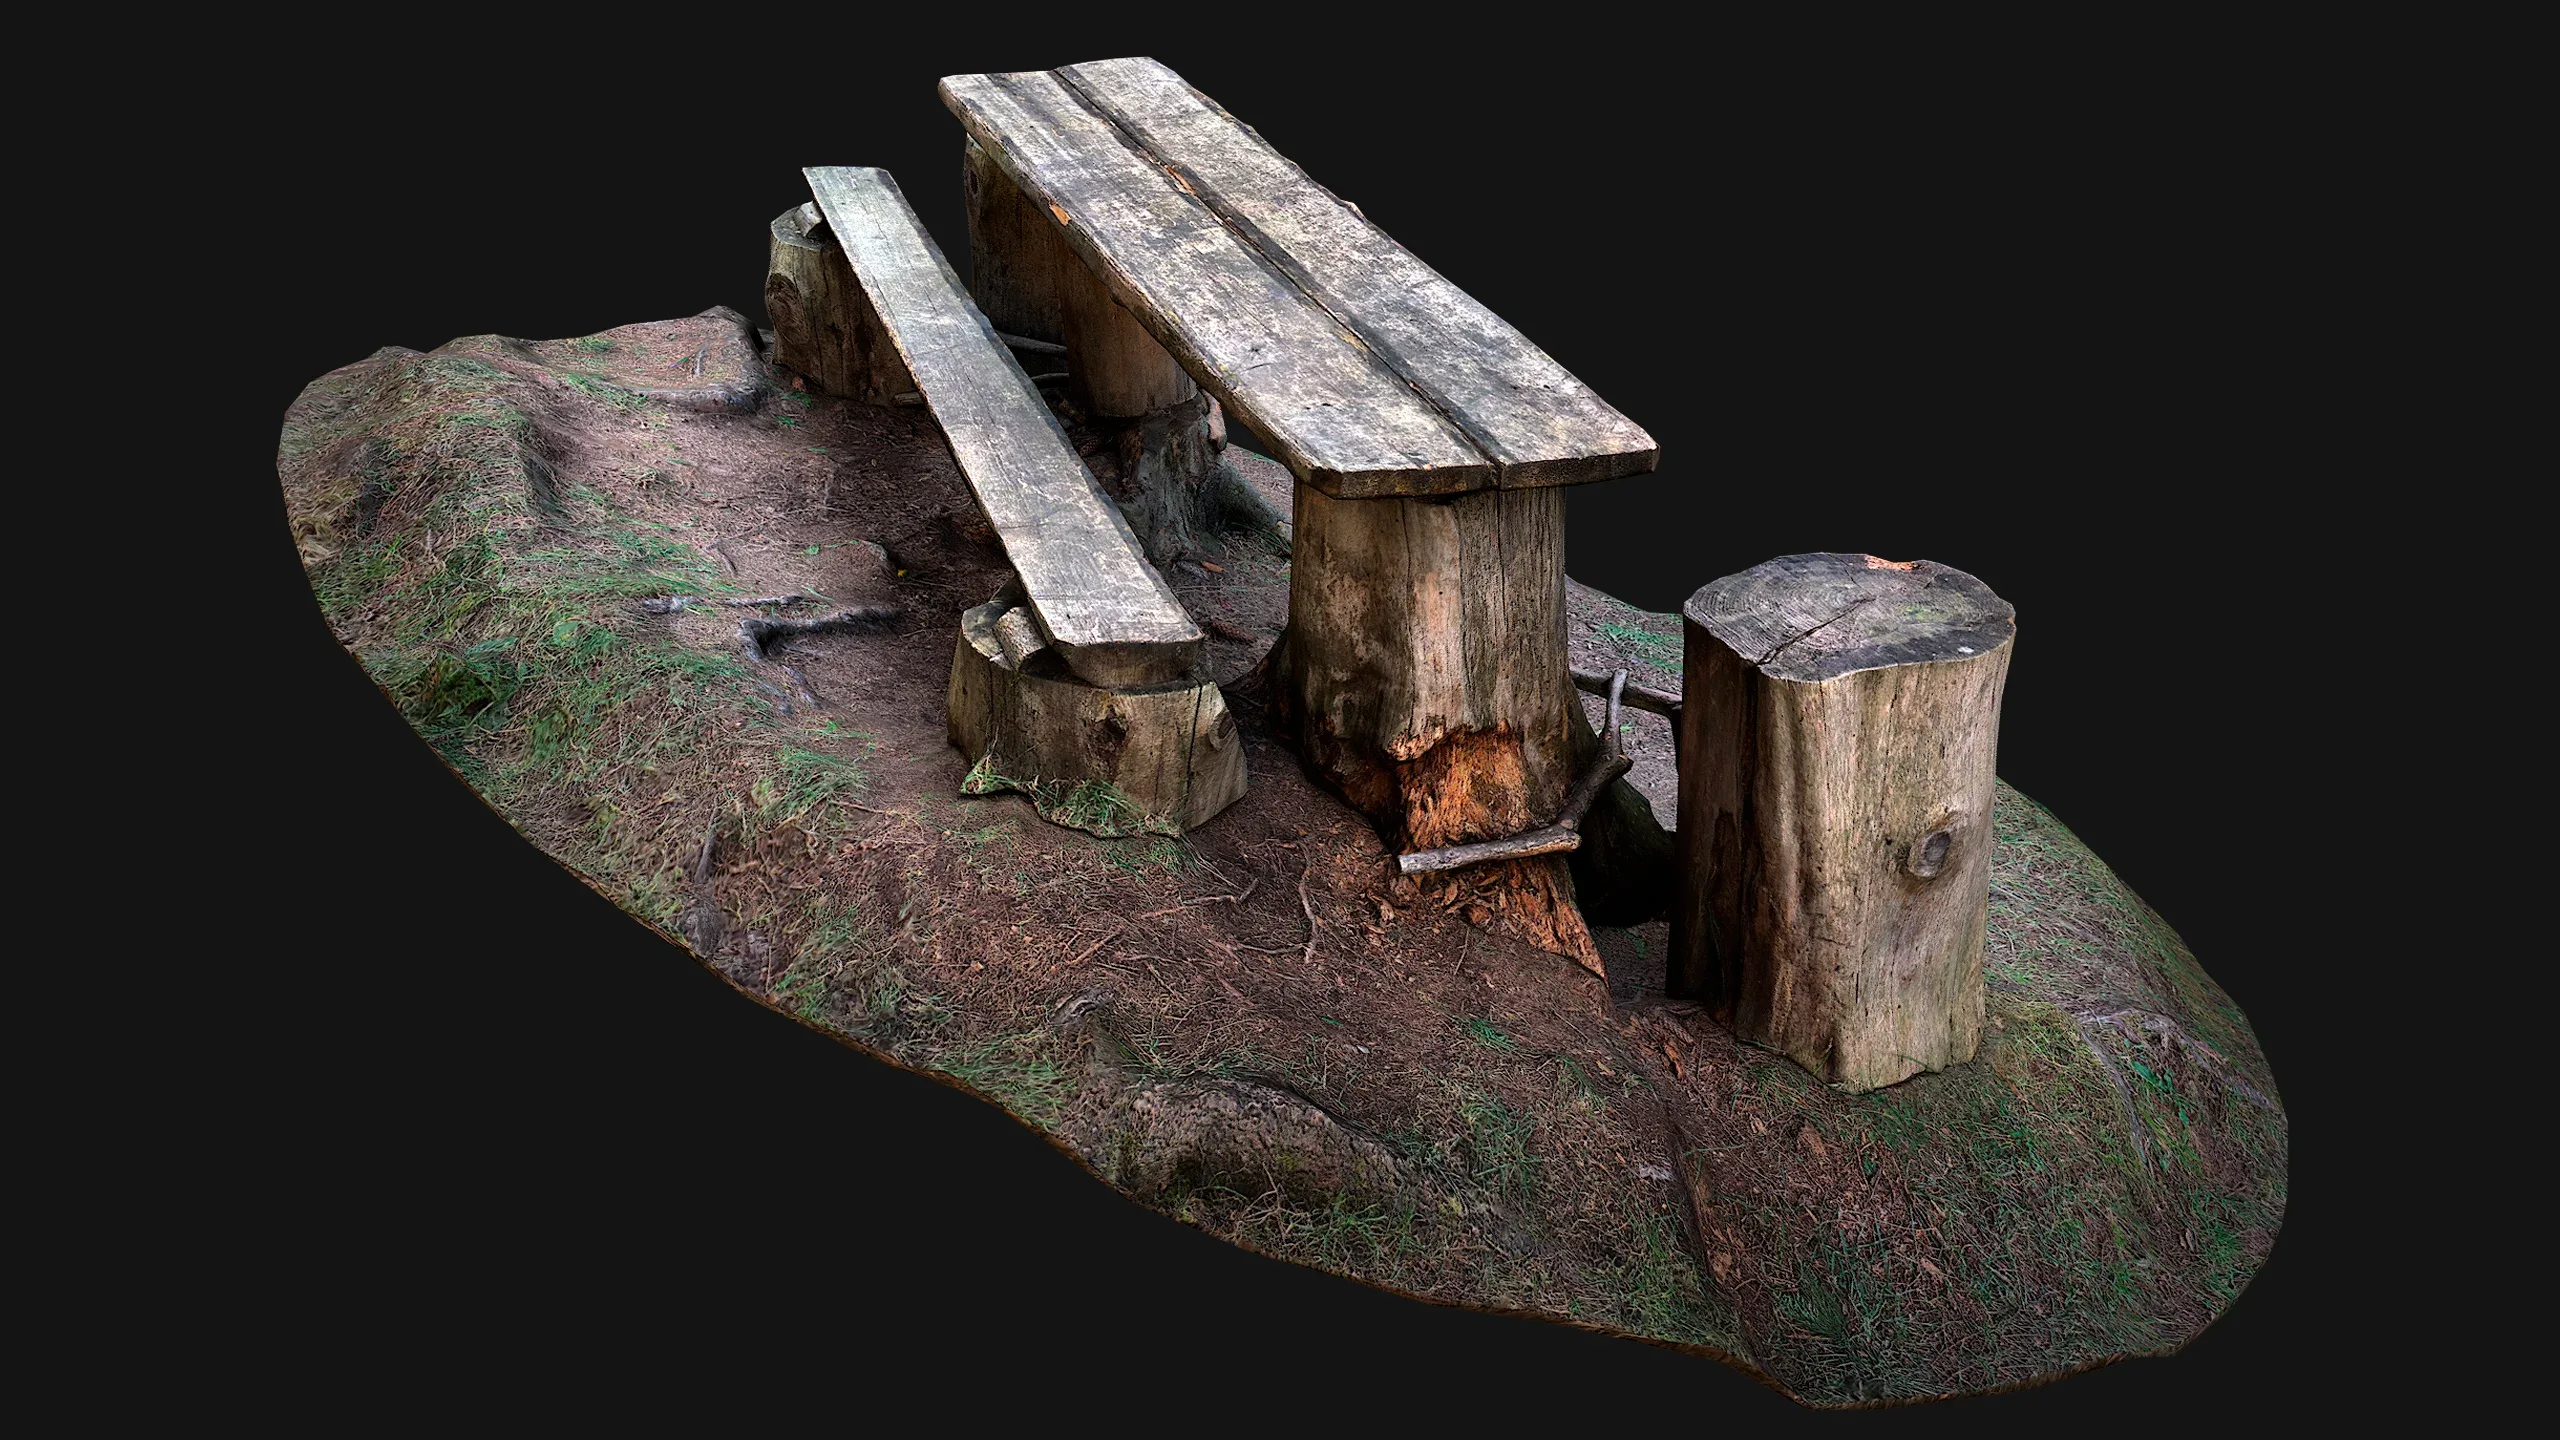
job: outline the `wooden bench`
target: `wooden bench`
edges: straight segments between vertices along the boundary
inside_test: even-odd
[[[824,226],[859,288],[858,302],[839,306],[851,353],[886,351],[872,373],[907,376],[932,413],[1015,573],[1004,595],[964,617],[953,683],[953,736],[987,779],[1018,784],[1045,800],[1055,785],[1117,787],[1138,809],[1105,822],[1121,829],[1142,818],[1185,829],[1235,799],[1245,787],[1242,755],[1217,687],[1196,673],[1203,633],[1145,557],[1025,371],[969,296],[887,171],[865,167],[811,167],[804,170]]]
[[[1582,718],[1564,652],[1563,487],[1653,470],[1655,441],[1518,332],[1312,180],[1242,123],[1152,59],[1121,59],[1035,72],[946,77],[940,95],[968,133],[974,276],[987,277],[980,299],[1033,325],[1055,316],[1081,394],[1164,397],[1194,383],[1269,445],[1296,478],[1290,627],[1273,659],[1276,715],[1315,777],[1370,815],[1398,849],[1420,849],[1510,836],[1553,821],[1598,742]],[[1556,934],[1528,937],[1598,964],[1551,863],[1545,879],[1514,873]],[[1641,799],[1620,785],[1603,810],[1652,825]]]

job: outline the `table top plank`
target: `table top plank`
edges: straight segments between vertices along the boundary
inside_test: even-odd
[[[1136,57],[1066,66],[1057,75],[1161,163],[1204,203],[1447,414],[1498,466],[1502,486],[1580,483],[1651,471],[1659,458],[1654,439],[1511,326],[1316,182],[1253,131],[1158,61]]]
[[[870,167],[820,166],[803,170],[819,208],[936,420],[1044,627],[1071,669],[1094,684],[1122,686],[1169,683],[1189,671],[1203,642],[1202,632],[1143,554],[1127,523],[1090,474],[1037,389],[976,307],[888,172]]]
[[[1275,457],[1313,486],[1347,498],[1461,492],[1494,484],[1496,468],[1446,415],[1170,176],[1134,149],[1126,136],[1049,71],[948,77],[939,86],[946,106],[1023,192],[1057,219],[1062,237],[1113,294],[1229,411],[1279,452]]]

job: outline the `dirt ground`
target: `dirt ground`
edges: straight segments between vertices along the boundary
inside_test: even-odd
[[[1975,1061],[1867,1095],[1841,1095],[1662,995],[1663,924],[1597,929],[1608,981],[1476,924],[1463,889],[1402,880],[1370,827],[1310,783],[1267,727],[1249,676],[1287,617],[1287,531],[1237,532],[1165,572],[1204,627],[1248,751],[1250,793],[1192,834],[1104,839],[1041,821],[1017,795],[965,796],[944,713],[959,611],[992,597],[1008,571],[927,411],[817,397],[766,371],[735,320],[715,314],[546,343],[474,336],[424,354],[391,348],[316,380],[287,416],[279,460],[298,542],[329,623],[430,745],[527,838],[755,998],[900,1063],[956,1080],[1001,1105],[1135,1198],[1237,1243],[1425,1298],[1533,1314],[1714,1353],[1813,1405],[1876,1403],[2014,1385],[2184,1343],[2234,1300],[2270,1247],[2285,1204],[2286,1122],[2254,1035],[2176,937],[2047,811],[2002,786],[1996,811],[1988,1041]],[[1572,661],[1678,691],[1679,621],[1573,586]],[[1634,783],[1671,824],[1671,754],[1665,721],[1627,711]],[[740,619],[852,612],[857,619],[759,651],[740,640]],[[1287,473],[1235,447],[1229,459],[1286,514]],[[1116,463],[1107,438],[1076,431],[1098,472]]]

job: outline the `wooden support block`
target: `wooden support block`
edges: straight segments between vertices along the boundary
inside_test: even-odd
[[[1890,562],[1857,553],[1786,556],[1701,588],[1684,607],[1685,661],[1670,985],[1706,1003],[1738,1037],[1782,1051],[1824,1081],[1863,1091],[1972,1058],[1983,1016],[1982,959],[1992,838],[1989,828],[2000,706],[2015,630],[2014,609],[1972,576],[1930,561]]]
[[[881,404],[891,403],[917,389],[894,345],[889,340],[836,238],[828,231],[815,203],[802,203],[771,221],[766,306],[774,327],[773,363],[796,373],[821,392]]]
[[[1070,396],[1092,416],[1125,418],[1142,416],[1191,401],[1199,389],[1182,367],[1082,264],[1072,264],[1062,276],[1063,317]]]
[[[1056,235],[1053,221],[1027,199],[974,139],[964,139],[963,177],[970,248],[969,292],[997,332],[1056,345],[1064,343],[1063,284],[1070,270],[1083,268]]]
[[[949,738],[971,764],[965,793],[1025,792],[1045,819],[1105,834],[1188,831],[1206,822],[1245,794],[1248,779],[1243,742],[1218,686],[1206,679],[1147,688],[1106,689],[1080,681],[1049,648],[1023,649],[1030,638],[1024,612],[1003,597],[963,613],[949,689]]]
[[[1578,769],[1598,743],[1575,700],[1564,647],[1563,491],[1486,489],[1447,499],[1337,499],[1300,480],[1295,488],[1290,620],[1273,689],[1275,729],[1296,747],[1310,775],[1367,815],[1393,851],[1432,850],[1517,836],[1556,823]],[[1599,956],[1575,901],[1574,880],[1561,854],[1544,851],[1475,868],[1469,879],[1508,891],[1499,909],[1518,938],[1598,970]]]

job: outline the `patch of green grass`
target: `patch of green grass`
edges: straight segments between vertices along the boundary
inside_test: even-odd
[[[1531,1116],[1512,1110],[1496,1097],[1482,1090],[1463,1091],[1457,1111],[1465,1130],[1463,1146],[1471,1179],[1507,1200],[1525,1199],[1537,1191],[1541,1176],[1541,1162],[1534,1149],[1535,1123]]]
[[[1555,1062],[1559,1090],[1573,1107],[1586,1111],[1594,1110],[1604,1103],[1602,1093],[1597,1085],[1578,1063],[1569,1057],[1557,1056]]]
[[[1009,1112],[1044,1129],[1054,1126],[1074,1088],[1050,1038],[1044,1032],[1034,1031],[1018,1035],[982,1041],[935,1055],[930,1064],[1000,1102]]]
[[[572,348],[588,354],[600,354],[612,352],[617,348],[616,343],[600,335],[580,337],[571,342]]]
[[[975,763],[960,784],[964,795],[986,795],[1009,792],[1022,794],[1045,820],[1106,838],[1117,838],[1145,834],[1173,836],[1179,833],[1164,817],[1147,814],[1135,800],[1115,786],[1091,780],[1076,782],[1005,776],[996,769],[991,752]]]
[[[1415,1209],[1410,1203],[1365,1203],[1343,1192],[1332,1192],[1318,1205],[1293,1205],[1278,1195],[1264,1196],[1262,1205],[1248,1211],[1240,1228],[1246,1238],[1260,1248],[1342,1273],[1375,1277],[1394,1274],[1404,1258],[1418,1250]]]
[[[625,412],[640,412],[648,410],[653,403],[648,397],[633,389],[596,374],[573,372],[564,372],[558,376],[564,386],[590,398],[601,401]]]
[[[684,902],[680,857],[699,848],[702,814],[666,806],[626,812],[616,800],[632,774],[674,774],[704,752],[710,726],[766,726],[772,718],[728,646],[689,646],[674,628],[641,622],[628,600],[673,591],[714,594],[723,584],[706,559],[620,512],[610,497],[586,484],[561,488],[530,418],[506,398],[514,377],[466,354],[426,356],[387,384],[398,406],[364,411],[363,463],[382,470],[373,532],[310,569],[315,596],[414,728],[484,796],[573,866],[653,920],[670,921]]]
[[[1198,868],[1198,858],[1185,839],[1178,835],[1158,835],[1141,843],[1135,840],[1108,848],[1105,859],[1113,868],[1134,874],[1145,874],[1152,871],[1168,874],[1181,874]]]
[[[1682,640],[1677,636],[1667,636],[1644,626],[1611,621],[1602,623],[1600,629],[1623,649],[1663,669],[1679,671],[1683,665]]]
[[[1514,1041],[1483,1017],[1469,1017],[1462,1026],[1463,1031],[1479,1045],[1503,1054],[1517,1053],[1518,1047]]]
[[[1226,1080],[1246,1079],[1270,1072],[1274,1067],[1249,1045],[1227,1044],[1204,1051],[1190,1059],[1179,1058],[1171,1035],[1150,1030],[1131,1033],[1120,1038],[1129,1059],[1149,1080],[1157,1082],[1203,1078]]]
[[[787,745],[775,751],[773,772],[757,778],[750,790],[757,830],[786,825],[800,825],[834,797],[861,793],[869,782],[860,760]]]
[[[1735,1354],[1746,1353],[1729,1335],[1729,1322],[1721,1321],[1701,1281],[1697,1265],[1679,1243],[1677,1226],[1668,1216],[1630,1202],[1625,1211],[1635,1246],[1614,1273],[1612,1288],[1621,1296],[1629,1329],[1657,1339],[1718,1347]]]

